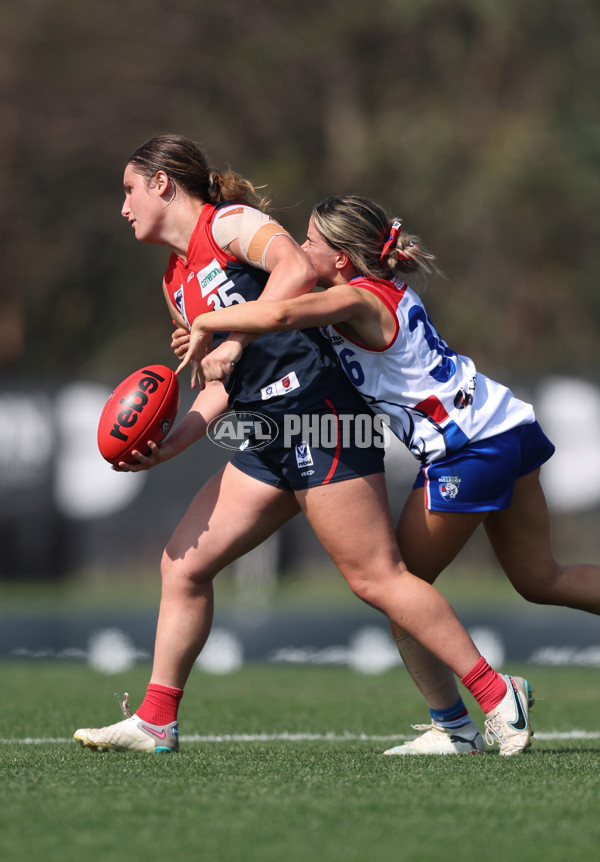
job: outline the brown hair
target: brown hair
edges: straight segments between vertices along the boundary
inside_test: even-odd
[[[443,275],[435,263],[435,256],[427,250],[419,236],[407,233],[400,229],[401,219],[391,219],[382,206],[367,198],[356,195],[328,197],[315,207],[312,214],[315,226],[322,236],[332,247],[342,250],[347,254],[356,270],[362,275],[387,279],[394,276],[408,282],[415,289],[423,288],[432,274]]]
[[[266,198],[261,198],[253,184],[248,180],[231,170],[220,171],[209,167],[206,157],[195,142],[183,136],[172,134],[153,137],[135,150],[126,162],[134,167],[135,171],[150,181],[160,169],[164,171],[175,185],[191,196],[212,204],[227,202],[243,204],[265,210],[268,204]]]

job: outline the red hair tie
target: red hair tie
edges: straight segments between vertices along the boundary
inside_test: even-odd
[[[384,263],[386,258],[392,249],[396,244],[398,235],[401,230],[401,222],[398,221],[394,221],[390,229],[389,237],[385,243],[380,254],[380,261]]]

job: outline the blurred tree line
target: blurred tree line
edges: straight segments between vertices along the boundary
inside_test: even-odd
[[[600,294],[598,290],[600,206],[600,5],[594,0],[452,0],[302,0],[132,0],[89,4],[74,0],[5,0],[0,9],[0,106],[2,309],[0,321],[0,367],[4,373],[112,377],[148,361],[173,361],[168,347],[170,330],[159,286],[167,251],[137,245],[121,215],[123,165],[133,149],[154,134],[175,130],[200,142],[214,167],[231,166],[271,192],[274,212],[301,242],[312,204],[333,192],[355,192],[377,198],[433,249],[448,279],[431,283],[426,300],[435,323],[454,348],[474,356],[484,371],[534,375],[556,370],[594,375],[600,356]]]

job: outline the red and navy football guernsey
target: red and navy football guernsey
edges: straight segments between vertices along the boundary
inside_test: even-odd
[[[246,347],[226,385],[230,406],[238,411],[255,410],[277,416],[287,413],[302,413],[319,404],[327,397],[335,395],[337,404],[352,410],[367,412],[366,406],[340,367],[331,344],[317,327],[304,330],[265,334]],[[190,326],[198,315],[234,304],[258,299],[268,279],[268,273],[239,261],[218,246],[213,236],[212,225],[219,208],[205,203],[190,241],[186,263],[172,253],[165,275],[165,283],[171,300]]]

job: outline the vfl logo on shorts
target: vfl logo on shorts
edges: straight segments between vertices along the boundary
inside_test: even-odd
[[[295,446],[295,451],[298,469],[302,469],[314,465],[309,444],[304,441]]]
[[[443,476],[438,479],[439,485],[439,490],[441,495],[444,500],[451,501],[455,499],[459,492],[461,480],[460,477],[454,476]]]

